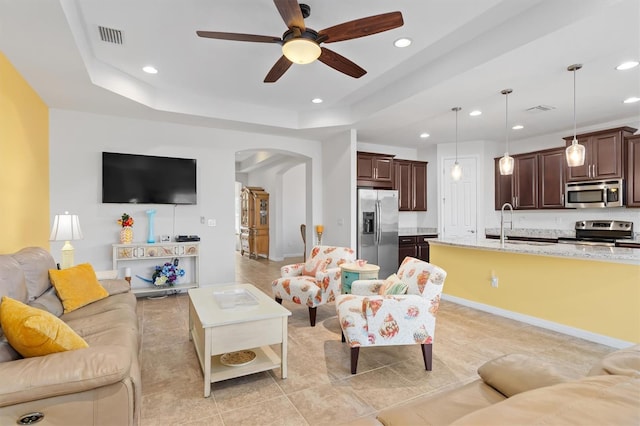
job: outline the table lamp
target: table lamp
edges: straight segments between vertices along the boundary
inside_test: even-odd
[[[50,241],[66,241],[62,249],[62,257],[61,268],[64,269],[73,266],[74,262],[74,249],[70,242],[72,240],[79,240],[83,238],[78,216],[69,214],[66,210],[65,213],[60,215],[55,216],[53,225],[50,237]]]

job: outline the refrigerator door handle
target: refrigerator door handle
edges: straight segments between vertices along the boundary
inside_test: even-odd
[[[376,202],[376,229],[375,244],[378,245],[380,244],[381,236],[380,234],[381,230],[380,220],[381,214],[381,209],[380,202],[378,199]]]

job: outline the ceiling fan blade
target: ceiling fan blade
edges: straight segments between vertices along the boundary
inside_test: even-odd
[[[221,32],[205,31],[196,31],[197,35],[200,37],[216,39],[230,40],[237,41],[255,42],[270,43],[277,43],[281,45],[282,41],[280,37],[257,35],[234,33]]]
[[[363,18],[347,22],[319,31],[319,41],[329,43],[353,39],[379,33],[399,27],[403,25],[403,20],[401,12],[397,11]]]
[[[366,74],[366,70],[365,70],[353,62],[339,54],[326,48],[322,47],[320,56],[318,59],[322,62],[338,71],[355,78],[359,78]]]
[[[301,31],[305,31],[305,25],[304,20],[300,6],[296,0],[274,0],[274,3],[278,10],[282,18],[286,24],[288,28],[297,27],[301,29]]]
[[[277,81],[289,68],[293,63],[283,55],[274,65],[271,69],[267,75],[264,80],[265,83],[272,83]]]

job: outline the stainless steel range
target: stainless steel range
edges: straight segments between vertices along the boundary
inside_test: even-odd
[[[588,221],[577,221],[575,225],[575,238],[567,237],[562,237],[558,239],[558,243],[575,244],[582,244],[608,246],[614,246],[616,240],[629,239],[633,239],[633,222],[612,220],[590,220]]]

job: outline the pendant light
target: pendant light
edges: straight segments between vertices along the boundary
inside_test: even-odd
[[[454,181],[460,181],[462,174],[462,169],[458,161],[458,113],[461,109],[461,107],[455,107],[451,110],[455,112],[456,120],[455,146],[456,153],[455,158],[455,162],[451,170],[451,176]]]
[[[567,70],[573,73],[574,86],[573,95],[574,119],[574,136],[571,145],[567,147],[565,152],[566,156],[567,166],[572,167],[583,166],[585,161],[585,147],[578,143],[576,136],[576,71],[582,68],[582,64],[573,64],[568,67]]]
[[[508,153],[509,145],[508,110],[508,95],[512,93],[512,89],[505,89],[500,92],[505,96],[506,103],[505,124],[505,131],[506,147],[504,155],[499,162],[499,169],[501,175],[512,175],[514,168],[514,159]]]

